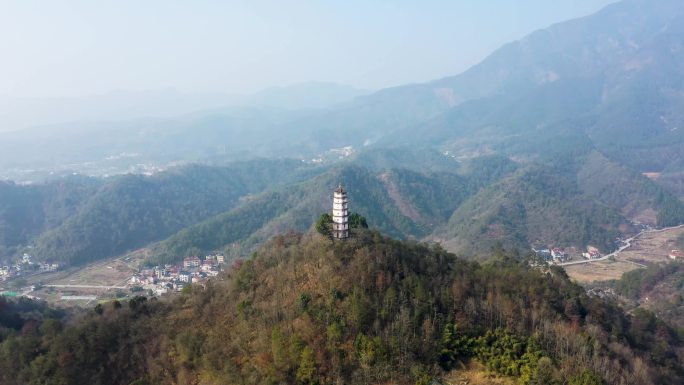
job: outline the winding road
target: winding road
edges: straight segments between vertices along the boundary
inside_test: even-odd
[[[589,259],[577,261],[574,261],[557,264],[559,266],[565,266],[596,262],[601,261],[608,259],[612,257],[617,257],[619,253],[630,247],[632,242],[637,238],[642,235],[648,233],[656,233],[671,230],[682,228],[684,227],[684,224],[676,226],[659,229],[644,230],[633,236],[625,240],[625,245],[622,246],[615,251],[600,258],[594,259]],[[638,265],[645,266],[640,264]]]

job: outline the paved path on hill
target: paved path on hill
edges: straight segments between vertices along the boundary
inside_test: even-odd
[[[621,246],[615,251],[611,253],[600,258],[594,259],[588,259],[584,260],[567,262],[558,264],[558,266],[567,266],[588,263],[596,262],[601,261],[608,259],[612,257],[617,257],[619,253],[630,247],[633,241],[640,236],[644,234],[651,233],[656,233],[671,230],[678,229],[684,227],[684,224],[677,226],[659,229],[645,230],[640,232],[634,236],[625,240],[625,245]],[[638,265],[646,267],[644,265],[638,264]]]

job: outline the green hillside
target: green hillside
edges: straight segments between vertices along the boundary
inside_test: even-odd
[[[37,236],[33,252],[37,258],[56,260],[73,265],[86,263],[127,252],[164,238],[184,228],[236,206],[242,197],[262,191],[270,186],[308,176],[312,169],[304,167],[297,161],[252,161],[225,167],[189,166],[174,169],[149,177],[137,175],[126,175],[108,180],[63,223]]]
[[[22,186],[9,182],[0,182],[0,257],[14,254],[17,249],[27,244],[35,237],[49,230],[59,226],[76,213],[80,207],[97,191],[102,182],[94,178],[76,177],[71,177],[37,185]]]
[[[526,166],[516,172],[519,166],[505,158],[496,156],[477,158],[463,163],[453,172],[422,173],[398,169],[373,171],[357,166],[343,166],[333,169],[310,180],[252,197],[234,209],[179,232],[152,248],[152,263],[178,261],[184,256],[221,250],[232,256],[247,256],[254,248],[275,234],[290,230],[305,231],[321,213],[329,210],[330,191],[342,180],[350,192],[352,209],[368,218],[371,227],[403,239],[433,239],[444,243],[448,249],[469,255],[482,256],[499,244],[526,250],[534,243],[584,247],[591,243],[605,250],[613,250],[616,235],[634,232],[629,220],[663,226],[684,221],[683,206],[673,195],[643,176],[610,161],[599,153],[591,152],[577,157],[557,158],[546,166]]]
[[[600,153],[594,151],[581,161],[577,174],[577,183],[583,194],[594,199],[603,204],[617,208],[626,218],[662,227],[674,226],[684,223],[684,207],[674,194],[642,175],[628,168],[608,159]]]
[[[441,153],[432,148],[427,147],[423,148],[407,147],[388,147],[382,148],[363,149],[350,160],[354,163],[373,170],[396,169],[405,169],[420,172],[436,172],[441,171],[452,172],[460,167],[460,162]]]
[[[409,152],[406,160],[422,159],[422,166],[431,171],[380,167],[403,154],[397,150],[374,155],[366,154],[346,164],[331,168],[307,166],[296,160],[251,161],[223,167],[185,166],[149,177],[129,175],[105,179],[68,179],[35,186],[2,185],[0,191],[6,197],[0,218],[5,218],[0,231],[4,254],[11,255],[24,246],[34,244],[32,252],[37,258],[80,264],[122,254],[164,240],[152,248],[155,256],[152,261],[174,261],[191,254],[222,250],[233,256],[244,256],[273,235],[289,230],[305,231],[320,213],[329,211],[330,192],[341,180],[349,189],[352,209],[369,218],[371,227],[399,238],[444,240],[450,249],[471,254],[487,253],[497,242],[525,249],[536,241],[581,246],[591,242],[609,250],[618,231],[629,232],[626,219],[665,226],[684,222],[684,206],[671,194],[642,175],[607,158],[595,150],[570,150],[541,158],[530,164],[516,163],[501,155],[482,156],[458,161],[441,154]],[[533,166],[542,161],[547,166]]]
[[[526,250],[533,244],[584,247],[590,243],[606,250],[613,250],[615,237],[620,233],[633,233],[632,221],[663,227],[684,223],[684,205],[672,193],[640,174],[607,158],[596,150],[554,156],[547,159],[545,166],[529,165],[522,168],[516,173],[487,185],[477,194],[471,197],[455,210],[448,223],[435,231],[433,238],[443,242],[449,250],[470,255],[486,254],[494,246],[500,243],[507,247],[514,247]]]
[[[509,248],[514,247],[525,251],[534,243],[584,247],[588,244],[594,244],[604,249],[611,249],[613,240],[618,233],[618,229],[625,221],[615,208],[585,198],[571,180],[560,175],[556,169],[538,166],[523,168],[513,175],[484,189],[479,193],[468,200],[455,211],[446,225],[435,233],[435,238],[443,241],[447,249],[467,255],[482,255],[487,253],[496,245],[500,243]]]
[[[587,296],[582,288],[570,282],[561,270],[540,271],[502,255],[495,256],[495,262],[484,265],[466,262],[438,248],[390,239],[372,231],[356,231],[351,241],[333,243],[317,234],[278,236],[224,278],[193,287],[171,300],[132,299],[127,303],[112,301],[67,322],[55,315],[18,317],[22,333],[9,330],[0,341],[0,382],[7,385],[32,383],[153,384],[326,384],[330,383],[363,384],[376,383],[427,384],[470,362],[479,362],[491,372],[526,384],[679,384],[684,370],[676,352],[683,344],[671,328],[644,312],[629,316],[611,303]]]
[[[406,170],[396,170],[376,172],[357,166],[343,166],[331,170],[310,180],[250,198],[234,209],[181,231],[153,247],[153,262],[165,262],[176,261],[187,255],[225,249],[229,254],[246,255],[255,247],[272,236],[289,230],[302,231],[307,230],[321,213],[330,211],[332,189],[342,181],[349,193],[351,210],[368,218],[370,226],[397,237],[406,238],[420,238],[428,234],[438,225],[443,222],[468,193],[467,179],[454,174],[435,174],[425,175]]]
[[[618,280],[612,284],[624,307],[632,311],[644,311],[653,312],[652,318],[657,318],[666,322],[676,328],[680,333],[684,328],[684,298],[681,293],[684,286],[684,264],[680,261],[669,261],[668,263],[651,265],[646,268],[634,270],[626,273]],[[673,246],[684,250],[684,237],[679,236],[678,244]]]

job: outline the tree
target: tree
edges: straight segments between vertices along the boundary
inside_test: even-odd
[[[315,384],[315,366],[314,353],[313,349],[308,346],[306,346],[301,353],[301,357],[299,366],[296,373],[296,378],[299,383],[304,384]]]
[[[474,341],[467,336],[459,333],[457,326],[452,323],[447,323],[443,331],[440,345],[439,362],[440,366],[445,370],[448,370],[452,368],[459,362],[461,362],[473,355],[473,345]]]
[[[554,383],[554,369],[552,361],[547,357],[542,357],[538,360],[536,369],[532,378],[529,383],[531,385],[550,385]]]
[[[323,235],[330,237],[332,236],[332,228],[333,220],[332,216],[328,213],[323,213],[316,222],[315,227],[318,232]],[[353,213],[349,215],[349,224],[350,228],[368,228],[367,221],[365,217],[357,213]]]
[[[581,374],[575,376],[570,379],[569,385],[604,385],[605,383],[601,377],[594,373],[588,370],[584,370]]]
[[[316,222],[315,227],[319,233],[328,237],[332,237],[332,216],[328,213],[323,213]]]
[[[350,228],[368,228],[368,226],[366,218],[357,213],[352,213],[349,217],[349,222]]]
[[[287,362],[288,364],[287,350],[285,345],[285,341],[281,329],[278,327],[273,327],[271,334],[271,353],[273,357],[273,361],[274,367],[277,373],[283,373],[287,371]]]

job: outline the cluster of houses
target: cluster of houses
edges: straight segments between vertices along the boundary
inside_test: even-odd
[[[330,160],[344,159],[349,157],[355,153],[354,147],[350,146],[338,148],[332,148],[328,150],[323,154],[320,154],[315,157],[311,159],[310,163],[319,164],[325,163]],[[301,161],[306,162],[305,159]]]
[[[587,248],[587,252],[582,253],[582,256],[586,259],[597,259],[601,257],[601,254],[598,248],[592,246],[588,246]]]
[[[204,260],[197,256],[193,256],[185,258],[182,264],[158,266],[142,269],[139,274],[132,276],[129,281],[129,284],[139,286],[147,290],[151,290],[158,295],[173,291],[181,291],[186,284],[201,282],[207,278],[217,276],[221,270],[221,265],[225,263],[225,256],[220,254],[205,255]]]
[[[534,248],[532,249],[535,254],[540,258],[547,262],[560,263],[567,261],[569,258],[569,252],[565,249],[556,247],[554,248],[542,248],[538,249]]]
[[[562,263],[571,260],[573,255],[579,256],[579,251],[573,247],[568,248],[554,247],[539,247],[537,248],[533,247],[532,250],[536,255],[539,258],[549,263]],[[586,252],[581,253],[582,256],[587,259],[597,259],[601,257],[601,253],[596,247],[588,246]]]
[[[668,255],[669,258],[673,260],[680,260],[684,258],[684,253],[679,250],[671,250],[669,254]]]
[[[38,262],[34,262],[32,256],[25,253],[23,256],[12,264],[3,266],[0,267],[0,280],[4,281],[21,276],[52,272],[59,270],[61,266],[56,263]]]

